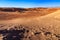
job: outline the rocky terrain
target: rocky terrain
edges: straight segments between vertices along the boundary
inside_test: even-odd
[[[0,40],[60,40],[60,8],[0,8]]]

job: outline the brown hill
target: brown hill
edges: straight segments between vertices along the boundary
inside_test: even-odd
[[[34,17],[46,15],[50,13],[54,12],[60,8],[27,8],[29,9],[25,8],[27,9],[21,8],[0,8],[0,20],[5,20],[3,19],[7,20],[17,18],[23,18],[28,17],[26,18],[33,17]]]

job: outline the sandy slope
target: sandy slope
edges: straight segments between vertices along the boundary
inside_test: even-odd
[[[1,27],[0,30],[3,29],[7,29],[13,27],[11,28],[15,27],[10,25],[13,24],[11,25],[16,25],[20,24],[26,26],[29,30],[30,31],[32,32],[28,34],[32,34],[30,36],[32,40],[34,40],[35,37],[35,40],[50,40],[48,39],[55,40],[59,40],[60,36],[59,37],[60,33],[60,10],[56,10],[58,11],[51,13],[47,15],[34,17],[32,18],[18,18],[10,20],[2,20],[1,19],[0,24],[6,24],[8,26]],[[37,34],[39,35],[34,35],[35,32],[39,32]],[[45,34],[45,33],[49,35],[48,36],[46,35]],[[41,33],[42,34],[39,33],[40,31]],[[50,37],[49,38],[49,39],[46,38]],[[28,39],[23,39],[26,40]],[[32,35],[34,36],[31,36]],[[43,38],[42,39],[42,37],[43,37]]]
[[[57,10],[57,11],[44,16],[40,16],[29,18],[24,17],[26,18],[18,18],[10,20],[2,20],[1,19],[0,24],[18,24],[29,25],[29,26],[35,24],[41,26],[40,24],[44,25],[49,24],[54,25],[52,24],[57,25],[60,23],[59,19],[60,21],[60,16],[59,18],[60,14],[60,10]]]
[[[26,18],[28,17],[18,18],[10,20],[1,20],[0,23],[6,23],[7,21],[7,25],[9,23],[25,23],[34,21],[35,23],[35,21],[39,21],[43,22],[46,21],[44,22],[51,20],[49,21],[53,20],[52,21],[56,20],[54,21],[59,21],[60,17],[60,10],[57,10],[57,11],[43,16],[38,16],[37,14],[37,17],[32,17]],[[38,23],[39,22],[37,22],[37,23]]]

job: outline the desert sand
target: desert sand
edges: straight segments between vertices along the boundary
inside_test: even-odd
[[[23,9],[17,8],[9,8],[11,9],[7,8],[0,8],[0,40],[60,40],[60,8],[29,8],[27,9],[28,8],[21,10]]]

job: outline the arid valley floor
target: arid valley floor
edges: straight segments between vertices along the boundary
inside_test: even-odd
[[[60,8],[0,8],[0,40],[60,40]]]

